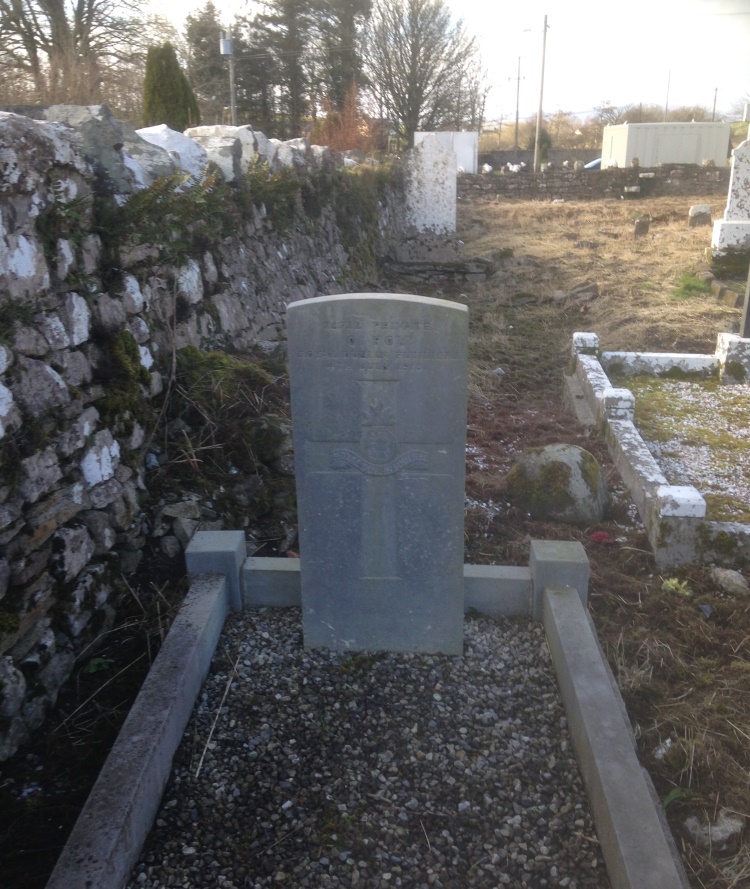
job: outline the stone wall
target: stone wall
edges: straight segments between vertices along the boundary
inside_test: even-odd
[[[671,196],[722,196],[727,193],[730,170],[692,165],[677,165],[646,170],[642,168],[574,171],[554,168],[543,173],[520,172],[496,173],[475,176],[461,175],[458,180],[458,197],[485,197],[490,200],[507,199],[551,201],[556,200],[594,200],[610,198],[637,198]]]
[[[343,159],[303,144],[270,147],[290,158],[285,176],[279,162],[269,165],[267,184],[257,179],[227,185],[215,168],[189,187],[164,150],[136,146],[166,178],[145,189],[155,179],[122,148],[129,139],[107,115],[96,109],[77,117],[77,126],[46,119],[0,112],[0,761],[9,757],[43,720],[82,649],[113,624],[119,577],[135,568],[148,524],[149,491],[144,459],[152,432],[143,416],[155,417],[169,379],[176,350],[185,347],[238,349],[279,336],[287,303],[302,298],[359,289],[351,268],[368,275],[383,232],[397,234],[403,213],[400,190],[379,184],[377,194],[367,194],[367,177],[357,177],[357,187],[347,191]],[[346,213],[330,203],[334,195],[347,197]],[[230,133],[222,145],[239,157]],[[144,415],[138,411],[144,400],[152,409]]]

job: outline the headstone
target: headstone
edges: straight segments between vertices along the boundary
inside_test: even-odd
[[[702,203],[693,205],[689,208],[689,227],[710,226],[712,222],[710,205]]]
[[[287,314],[301,566],[301,586],[304,641],[307,648],[461,653],[463,624],[463,526],[467,380],[467,307],[447,301],[408,295],[356,294],[321,297],[289,304]]]
[[[650,225],[650,215],[642,216],[635,220],[634,224],[633,233],[635,238],[644,237],[649,233]]]
[[[734,248],[750,248],[750,141],[743,141],[733,152],[728,199],[723,219],[714,223],[712,243],[713,248],[719,251]]]
[[[456,155],[452,148],[444,144],[433,134],[428,134],[422,141],[407,153],[404,159],[405,193],[405,223],[419,232],[427,231],[442,234],[456,232],[456,210],[457,170]]]

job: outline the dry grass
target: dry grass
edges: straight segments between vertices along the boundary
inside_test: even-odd
[[[601,298],[579,306],[580,328],[598,333],[603,348],[613,350],[714,351],[717,333],[728,330],[739,318],[739,311],[720,306],[712,295],[679,299],[671,294],[683,272],[707,268],[706,249],[710,244],[709,228],[687,228],[687,214],[691,203],[710,203],[714,219],[723,215],[724,199],[689,198],[661,198],[639,202],[616,200],[559,204],[533,202],[461,204],[460,228],[470,254],[494,256],[510,248],[514,255],[510,260],[500,260],[498,295],[507,300],[520,293],[531,293],[542,299],[551,298],[555,291],[567,291],[584,280],[598,283]],[[646,213],[653,219],[647,236],[637,239],[633,235],[634,219]]]
[[[750,886],[749,846],[724,852],[696,849],[682,826],[688,815],[713,818],[722,807],[750,818],[750,600],[725,594],[702,565],[661,575],[653,562],[643,529],[598,433],[585,433],[561,408],[562,381],[572,330],[596,331],[604,349],[714,352],[717,332],[730,330],[740,321],[740,310],[722,307],[711,294],[674,294],[683,273],[706,269],[710,229],[688,229],[687,214],[691,204],[709,202],[715,219],[723,212],[723,199],[690,198],[560,204],[521,202],[461,204],[458,227],[468,254],[495,257],[500,271],[488,283],[448,295],[468,302],[472,318],[467,480],[467,557],[469,561],[524,564],[530,538],[576,539],[585,546],[591,565],[590,605],[599,635],[622,691],[636,734],[641,757],[662,799],[692,886],[722,889]],[[577,443],[594,453],[606,472],[613,501],[608,519],[593,529],[534,522],[505,501],[503,476],[520,450],[554,441]],[[567,291],[583,281],[597,282],[600,296],[591,300],[553,299],[554,291]],[[634,240],[633,219],[644,212],[653,218],[648,236]],[[609,546],[595,545],[588,534],[605,529],[616,542]]]

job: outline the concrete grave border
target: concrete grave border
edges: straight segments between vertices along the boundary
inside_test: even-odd
[[[632,496],[644,524],[658,567],[668,568],[703,560],[729,564],[733,557],[750,559],[750,525],[740,523],[706,521],[706,501],[693,486],[670,485],[634,424],[635,397],[630,390],[612,386],[606,371],[615,366],[628,375],[647,373],[659,376],[674,371],[703,375],[718,374],[723,383],[732,383],[726,368],[742,367],[745,379],[750,379],[750,340],[728,333],[719,333],[715,355],[664,353],[600,352],[598,336],[593,333],[575,332],[572,341],[573,372],[565,378],[565,396],[568,406],[584,425],[596,425],[603,431],[614,463]]]
[[[235,590],[242,588],[243,607],[288,606],[299,600],[299,561],[247,558],[243,532],[198,532],[185,553],[192,586],[53,871],[46,889],[122,889],[127,884],[157,812],[177,749],[230,608],[238,608]],[[587,612],[589,563],[579,542],[531,541],[529,567],[464,566],[465,610],[473,608],[495,617],[532,617],[543,622],[569,725],[612,889],[688,889],[687,880],[649,777],[638,762],[634,740],[625,709]]]

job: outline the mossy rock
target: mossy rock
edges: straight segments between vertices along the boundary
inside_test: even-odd
[[[600,522],[604,516],[608,501],[607,489],[598,462],[590,453],[577,446],[561,443],[525,451],[506,477],[508,495],[514,504],[530,514],[533,518],[582,525]]]

